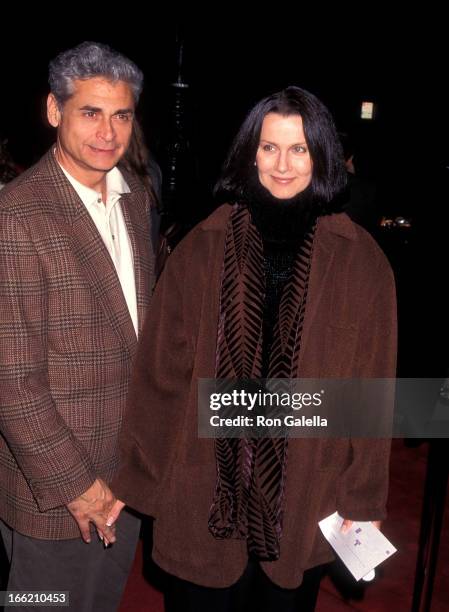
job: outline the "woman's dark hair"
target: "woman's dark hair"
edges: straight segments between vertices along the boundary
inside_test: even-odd
[[[125,154],[119,163],[119,167],[134,173],[139,177],[149,194],[153,204],[158,211],[160,208],[160,191],[161,173],[158,165],[152,156],[146,144],[144,133],[138,120],[135,116],[133,120],[132,132],[128,148]]]
[[[324,206],[343,192],[346,185],[346,173],[341,144],[331,114],[324,104],[312,94],[296,86],[290,86],[283,90],[265,98],[258,102],[248,114],[234,140],[222,170],[221,176],[215,186],[214,195],[219,202],[233,202],[244,198],[245,189],[256,170],[254,166],[263,120],[268,113],[276,113],[284,116],[301,115],[305,136],[313,163],[313,173],[311,185],[312,196]]]

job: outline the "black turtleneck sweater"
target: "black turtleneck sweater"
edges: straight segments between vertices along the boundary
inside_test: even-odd
[[[309,188],[290,199],[279,199],[272,196],[270,192],[262,186],[258,180],[254,181],[247,193],[247,203],[253,221],[261,236],[263,244],[263,260],[265,280],[265,294],[263,320],[262,378],[268,377],[270,358],[274,336],[274,332],[279,316],[279,308],[284,288],[291,276],[299,249],[306,233],[310,230],[316,218],[312,199]]]
[[[262,378],[268,377],[270,356],[274,337],[274,331],[278,318],[280,304],[284,288],[291,275],[295,261],[299,246],[298,244],[286,243],[282,244],[263,240],[263,257],[265,280],[265,296],[263,318],[263,340],[262,363]]]

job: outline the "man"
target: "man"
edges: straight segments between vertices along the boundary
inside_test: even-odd
[[[142,87],[143,75],[133,62],[104,45],[86,42],[63,53],[50,63],[47,115],[51,125],[57,129],[57,144],[33,167],[2,189],[0,202],[0,527],[10,564],[8,590],[69,591],[71,608],[78,610],[116,610],[134,556],[139,530],[139,519],[126,513],[115,529],[106,525],[108,512],[116,500],[108,486],[118,465],[117,443],[138,334],[145,317],[154,277],[149,221],[149,196],[141,181],[117,166],[127,149],[132,130],[134,111]]]
[[[360,225],[376,237],[378,227],[380,219],[378,208],[377,188],[375,182],[365,177],[360,177],[356,170],[356,160],[354,160],[356,149],[353,141],[349,135],[344,132],[340,132],[339,135],[343,150],[347,175],[347,198],[343,208],[353,221]]]

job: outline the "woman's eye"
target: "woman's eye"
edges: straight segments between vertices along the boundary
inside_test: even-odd
[[[274,150],[274,147],[272,145],[268,144],[264,144],[262,148],[265,151],[269,152]]]
[[[304,153],[308,151],[304,145],[295,145],[293,149],[295,153]]]

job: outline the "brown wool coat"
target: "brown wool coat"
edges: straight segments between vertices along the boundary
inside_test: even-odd
[[[197,378],[214,378],[218,312],[226,226],[231,208],[225,204],[188,235],[171,256],[157,286],[138,350],[128,409],[121,438],[121,466],[113,484],[115,493],[132,507],[155,516],[154,558],[165,570],[182,578],[205,586],[226,587],[241,577],[247,562],[246,543],[238,540],[215,540],[208,530],[208,517],[216,481],[214,441],[197,437]],[[389,264],[371,237],[344,214],[323,218],[319,221],[313,255],[299,369],[302,377],[394,377],[396,354],[396,313],[394,280]],[[300,585],[304,569],[330,560],[333,554],[319,531],[317,522],[336,510],[348,519],[371,520],[384,518],[388,483],[389,443],[382,440],[290,439],[289,444],[286,482],[284,521],[280,560],[262,564],[264,570],[274,582],[286,589]]]
[[[126,400],[132,359],[136,351],[137,339],[115,268],[90,215],[61,170],[51,151],[33,167],[0,191],[0,518],[22,534],[45,539],[62,539],[80,536],[78,527],[64,505],[85,491],[98,475],[109,483],[118,464],[118,435]],[[123,173],[132,193],[122,195],[121,204],[132,246],[135,269],[139,326],[144,321],[153,283],[153,257],[150,244],[149,201],[141,183],[131,175]]]

